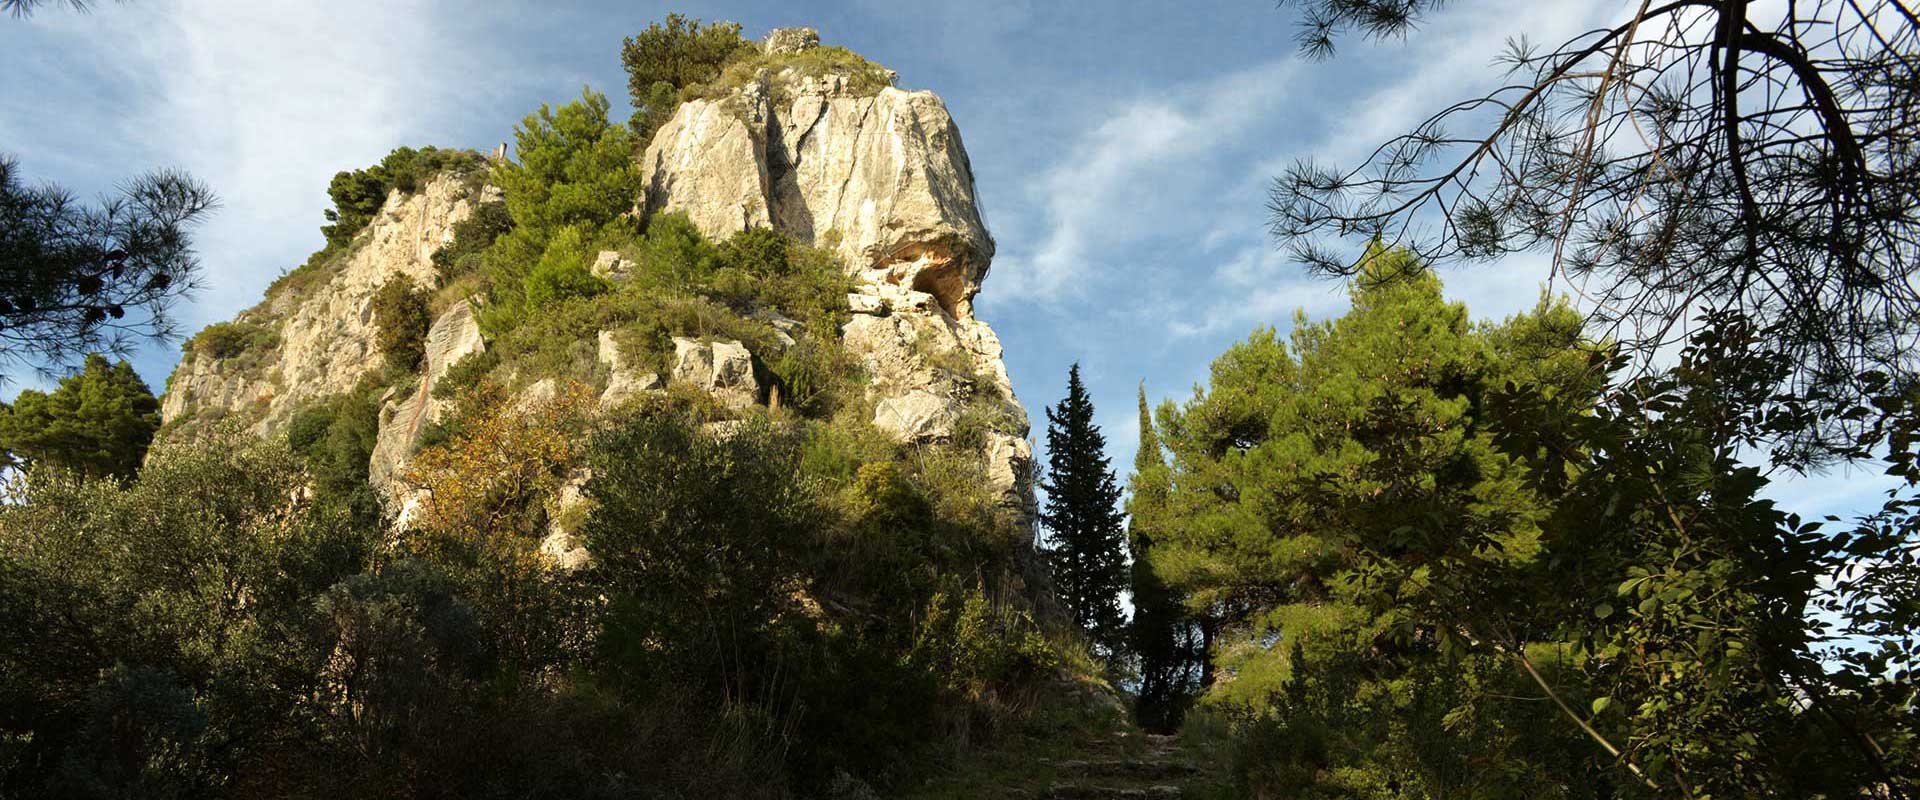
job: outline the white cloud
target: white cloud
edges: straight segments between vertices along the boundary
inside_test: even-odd
[[[320,211],[326,207],[325,187],[334,171],[373,162],[399,143],[417,143],[461,104],[444,87],[455,86],[459,65],[443,61],[458,51],[435,27],[436,14],[427,0],[350,0],[322,5],[198,0],[160,8],[141,31],[113,31],[131,35],[107,53],[125,73],[150,76],[156,91],[146,104],[125,110],[123,136],[146,140],[154,153],[212,183],[225,202],[222,212],[202,231],[199,242],[208,266],[208,290],[198,310],[208,322],[255,300],[263,284],[319,244]]]
[[[259,2],[255,0],[142,0],[136,3],[99,5],[90,15],[50,8],[0,35],[0,48],[17,54],[19,67],[0,76],[0,133],[32,177],[54,180],[89,194],[156,167],[179,167],[211,185],[223,206],[195,233],[204,266],[204,291],[178,314],[188,332],[257,302],[266,283],[319,247],[328,180],[337,171],[375,162],[398,144],[449,144],[448,131],[507,90],[488,78],[511,70],[510,59],[465,45],[486,17],[441,7],[442,0],[339,0],[327,3]],[[135,359],[150,381],[171,369],[177,350],[155,345]]]
[[[189,328],[227,316],[257,300],[265,283],[318,247],[327,182],[335,171],[374,162],[396,145],[426,143],[487,88],[475,79],[471,51],[461,47],[442,21],[455,17],[429,0],[353,0],[316,4],[221,0],[145,0],[127,5],[107,4],[83,15],[52,8],[36,16],[31,30],[16,32],[31,68],[0,79],[14,102],[0,101],[10,118],[23,111],[16,103],[42,102],[51,125],[31,130],[3,129],[31,172],[104,188],[112,182],[155,167],[181,167],[212,185],[223,206],[197,233],[196,242],[206,267],[206,290],[182,316]],[[25,84],[58,75],[62,84],[51,90]]]
[[[1212,281],[1211,303],[1202,312],[1170,320],[1166,327],[1173,336],[1185,338],[1223,333],[1239,336],[1258,325],[1283,324],[1299,311],[1313,318],[1322,318],[1344,310],[1347,304],[1346,290],[1339,283],[1309,276],[1285,253],[1274,248],[1261,237],[1249,237],[1230,258],[1216,269]]]
[[[1047,301],[1059,299],[1101,254],[1168,230],[1160,224],[1168,214],[1180,214],[1188,198],[1175,188],[1204,192],[1203,184],[1189,185],[1192,175],[1210,176],[1214,165],[1207,155],[1244,136],[1255,124],[1268,119],[1287,93],[1293,62],[1276,60],[1195,86],[1179,87],[1160,96],[1137,98],[1115,106],[1071,145],[1067,158],[1035,178],[1027,188],[1047,233],[1026,251],[1004,254],[996,266],[996,291],[1007,291],[1028,300]]]

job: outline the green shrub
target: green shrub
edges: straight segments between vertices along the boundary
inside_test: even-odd
[[[350,511],[363,521],[377,521],[379,509],[368,480],[370,459],[377,440],[380,408],[378,400],[380,388],[372,381],[365,381],[354,390],[330,397],[306,407],[294,415],[285,429],[286,440],[291,450],[303,460],[308,480],[318,502]]]
[[[801,474],[838,490],[852,483],[864,464],[891,460],[895,454],[895,445],[870,423],[865,415],[847,415],[845,421],[813,422],[808,425],[800,463]]]
[[[411,370],[423,360],[425,340],[432,320],[428,316],[428,292],[416,285],[409,276],[395,274],[376,290],[372,306],[376,348],[385,355],[387,366],[397,370]]]
[[[847,352],[830,326],[811,326],[798,341],[766,362],[780,392],[783,405],[806,417],[818,419],[832,418],[843,405],[865,399],[861,390],[865,376],[859,361]]]
[[[1010,603],[990,599],[978,582],[964,588],[950,580],[927,601],[906,661],[933,674],[949,691],[968,696],[977,696],[999,690],[1022,687],[1052,676],[1063,662],[1028,611]]]
[[[490,349],[468,355],[451,365],[432,389],[432,397],[440,399],[450,399],[460,392],[478,383],[500,363],[499,349]]]
[[[485,159],[478,154],[467,150],[440,149],[430,146],[416,150],[410,147],[397,148],[372,167],[336,173],[329,185],[328,193],[335,206],[324,213],[330,225],[321,227],[329,249],[345,247],[378,213],[387,201],[390,192],[413,193],[442,171],[457,170],[463,174],[477,172],[485,166]]]
[[[513,229],[513,220],[504,202],[494,201],[479,204],[470,216],[453,225],[453,240],[436,250],[431,257],[441,286],[446,286],[461,276],[478,271],[482,265],[482,255],[500,236]]]
[[[707,25],[679,14],[669,14],[663,23],[657,22],[644,31],[623,41],[621,60],[628,74],[628,85],[635,111],[630,124],[643,147],[655,132],[670,117],[680,101],[681,90],[712,80],[729,61],[756,49],[754,44],[741,38],[741,26],[737,23],[718,22]]]
[[[631,131],[608,120],[606,96],[585,89],[581,99],[556,109],[546,106],[527,116],[516,130],[518,161],[496,165],[494,178],[503,191],[512,229],[498,236],[481,259],[490,300],[479,316],[482,329],[498,337],[529,319],[544,314],[549,303],[601,293],[607,286],[590,272],[598,251],[616,249],[632,240],[634,226],[624,217],[641,191]]]
[[[220,360],[230,359],[249,352],[256,352],[277,347],[279,343],[278,332],[275,328],[239,320],[216,323],[205,328],[187,343],[186,352]]]
[[[975,451],[984,450],[992,434],[1015,436],[1024,436],[1022,419],[1009,404],[1002,399],[997,392],[976,391],[961,409],[952,426],[951,445],[957,449]]]

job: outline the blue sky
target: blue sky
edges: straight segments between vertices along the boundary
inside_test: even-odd
[[[149,167],[181,166],[214,185],[226,205],[199,233],[208,287],[181,315],[192,330],[254,304],[269,281],[319,247],[326,181],[338,170],[368,165],[399,144],[491,148],[541,102],[565,102],[587,84],[624,102],[619,41],[674,9],[701,18],[739,21],[755,37],[776,26],[802,25],[899,71],[901,86],[939,92],[962,130],[998,254],[976,307],[1001,335],[1017,391],[1034,416],[1063,394],[1067,364],[1081,362],[1123,477],[1138,439],[1133,390],[1143,380],[1151,400],[1187,397],[1213,357],[1260,324],[1289,328],[1295,308],[1321,318],[1345,309],[1342,287],[1304,274],[1264,234],[1266,182],[1295,158],[1349,161],[1445,102],[1485,89],[1500,76],[1491,59],[1511,35],[1554,41],[1621,13],[1622,0],[1457,0],[1408,41],[1348,42],[1332,62],[1302,61],[1293,47],[1295,11],[1266,0],[1131,3],[1006,0],[802,2],[456,2],[452,0],[135,0],[79,14],[50,6],[29,20],[0,19],[0,150],[16,155],[26,175],[92,194]],[[1443,273],[1450,293],[1481,317],[1500,318],[1532,304],[1549,272],[1544,254]],[[1877,504],[1884,480],[1852,473],[1789,481],[1773,493],[1803,513],[1840,513]],[[157,389],[175,364],[176,348],[142,352],[135,365]]]

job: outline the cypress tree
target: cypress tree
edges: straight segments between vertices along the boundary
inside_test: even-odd
[[[1128,645],[1135,657],[1139,677],[1135,713],[1138,723],[1148,730],[1165,733],[1178,729],[1188,701],[1197,687],[1196,662],[1202,655],[1195,627],[1184,611],[1182,596],[1157,576],[1152,565],[1153,530],[1165,508],[1167,469],[1142,384],[1139,393],[1140,437],[1131,483],[1132,492],[1127,504],[1133,614],[1128,629]]]
[[[1128,584],[1125,535],[1118,503],[1121,495],[1104,449],[1104,436],[1093,421],[1094,409],[1075,364],[1069,371],[1068,396],[1056,407],[1046,409],[1049,468],[1044,487],[1048,496],[1041,520],[1049,532],[1045,555],[1062,602],[1074,620],[1109,654],[1123,650],[1125,632],[1118,597]]]

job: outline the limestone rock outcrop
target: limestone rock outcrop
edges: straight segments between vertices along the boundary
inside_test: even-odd
[[[1034,515],[1028,417],[1011,390],[998,338],[987,324],[975,318],[971,301],[988,271],[995,245],[981,218],[970,162],[952,117],[936,94],[885,86],[873,91],[842,71],[810,74],[790,69],[768,70],[724,97],[688,101],[656,134],[640,161],[647,188],[640,205],[648,215],[678,211],[716,240],[754,226],[767,226],[839,253],[858,282],[848,301],[854,317],[842,330],[843,344],[865,367],[876,426],[902,442],[943,441],[973,430],[982,440],[988,478],[1029,525]],[[764,45],[770,54],[811,48],[809,33],[775,31]]]
[[[900,443],[976,447],[983,475],[1030,534],[1034,514],[1028,417],[1014,395],[996,334],[975,316],[972,301],[989,269],[995,245],[980,215],[970,162],[953,120],[937,95],[894,87],[891,72],[834,54],[813,54],[819,36],[808,29],[770,33],[762,48],[771,63],[803,52],[802,66],[769,67],[740,86],[683,103],[638,158],[645,189],[633,202],[640,217],[680,212],[715,241],[758,225],[838,254],[854,279],[840,345],[861,365],[872,424]],[[346,252],[282,280],[263,303],[236,319],[251,346],[242,356],[189,355],[170,379],[162,407],[165,420],[201,422],[236,415],[260,434],[278,433],[301,407],[355,388],[384,367],[372,307],[379,286],[396,277],[430,288],[436,277],[432,255],[495,189],[445,174],[406,194],[395,192]],[[740,341],[674,337],[672,360],[651,368],[623,354],[620,329],[601,331],[596,342],[568,342],[567,368],[606,380],[598,405],[607,410],[673,384],[707,392],[736,413],[780,404],[767,364],[821,331],[767,309],[753,312],[773,333],[753,336],[755,353]],[[369,478],[403,522],[420,499],[399,481],[426,431],[447,411],[433,392],[456,362],[487,350],[470,304],[458,303],[432,322],[419,375],[399,377],[383,400]],[[548,368],[514,359],[503,350],[499,376],[523,409],[553,396],[560,385]],[[611,283],[629,279],[637,264],[610,250],[595,258],[592,272]],[[543,546],[557,563],[578,564],[585,557],[562,525]],[[556,516],[577,516],[578,485],[553,510]],[[713,436],[731,436],[741,421],[721,420],[706,428]]]
[[[708,342],[682,337],[674,337],[675,363],[671,380],[684,382],[711,395],[730,408],[738,410],[761,402],[763,388],[756,375],[752,355],[739,341],[716,341]]]
[[[270,328],[277,343],[265,352],[249,352],[245,360],[215,358],[202,353],[189,353],[169,381],[162,406],[163,420],[171,421],[206,408],[225,414],[243,413],[258,433],[276,429],[305,403],[351,389],[365,375],[380,368],[386,356],[377,347],[372,300],[380,284],[399,275],[426,287],[434,280],[433,252],[452,238],[454,224],[467,218],[489,190],[475,190],[458,177],[443,174],[409,195],[394,193],[330,274],[289,281],[259,306],[242,313],[236,321]],[[328,270],[327,264],[304,269]]]
[[[774,226],[803,241],[835,248],[870,282],[926,291],[955,316],[970,316],[970,302],[991,260],[995,246],[979,215],[972,172],[958,130],[941,100],[934,93],[885,87],[870,95],[859,92],[846,74],[807,76],[788,70],[750,83],[724,99],[687,101],[655,135],[640,164],[648,183],[646,211],[684,211],[704,232],[719,239],[750,226]]]
[[[433,391],[450,368],[466,357],[484,352],[486,347],[469,301],[455,304],[432,323],[426,339],[424,365],[415,389],[405,396],[389,396],[382,405],[377,438],[369,467],[369,480],[384,497],[395,498],[405,491],[397,482],[415,448],[428,428],[442,419],[449,401],[433,397]]]

